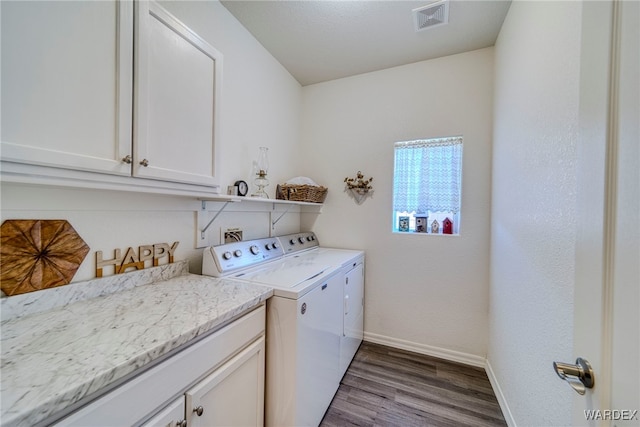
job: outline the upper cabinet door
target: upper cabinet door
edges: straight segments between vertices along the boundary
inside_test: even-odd
[[[217,119],[222,75],[222,55],[214,48],[155,2],[140,1],[135,3],[137,8],[135,39],[136,55],[134,109],[134,155],[133,176],[204,185],[216,185],[216,146],[219,123]]]
[[[131,108],[133,48],[133,2],[2,1],[1,6],[1,85],[2,89],[0,146],[2,160],[14,162],[123,175],[131,175],[131,165],[122,160],[131,154]]]

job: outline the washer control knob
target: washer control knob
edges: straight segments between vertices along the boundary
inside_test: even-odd
[[[236,257],[241,257],[242,255],[242,251],[238,249],[239,250],[235,250],[233,254]]]
[[[304,237],[299,237],[298,239],[299,243],[303,244],[305,240]]]
[[[260,251],[259,247],[257,245],[253,245],[250,247],[250,251],[253,255],[257,255]]]
[[[295,245],[296,242],[295,239],[290,239],[289,243],[292,245]]]
[[[265,246],[265,249],[268,251],[272,249],[271,244],[267,243]]]
[[[309,242],[311,242],[313,240],[312,237],[313,236],[307,236],[306,240]]]
[[[272,247],[273,249],[277,249],[279,246],[277,242],[273,242],[275,243],[272,243]]]
[[[223,259],[228,260],[232,257],[232,253],[229,251],[227,251],[222,254]]]

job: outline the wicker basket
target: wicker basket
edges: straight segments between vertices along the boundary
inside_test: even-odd
[[[328,191],[328,188],[322,186],[300,185],[283,184],[277,185],[276,194],[276,199],[294,201],[318,203],[323,203]]]

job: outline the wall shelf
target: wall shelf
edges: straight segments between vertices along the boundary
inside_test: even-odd
[[[282,219],[290,210],[294,206],[299,206],[306,212],[320,213],[323,204],[310,202],[291,201],[278,199],[270,199],[254,197],[249,197],[222,195],[214,195],[210,197],[200,197],[201,207],[197,212],[196,248],[203,248],[209,246],[206,231],[225,209],[229,204],[236,203],[260,203],[264,204],[269,203],[273,205],[268,209],[272,215],[276,210],[276,205],[288,205],[284,212],[280,213],[278,217],[274,219],[270,219],[272,230],[276,223]],[[218,208],[209,220],[208,215],[207,202],[213,202],[222,203],[222,206]]]
[[[229,201],[236,202],[263,203],[284,204],[293,205],[321,207],[324,205],[320,203],[308,202],[293,201],[278,199],[269,199],[256,197],[244,196],[215,195],[210,197],[201,197],[198,199],[208,203],[208,201],[215,202],[225,202]]]

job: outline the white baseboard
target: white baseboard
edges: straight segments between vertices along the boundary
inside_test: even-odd
[[[488,359],[486,361],[485,370],[495,394],[504,417],[506,422],[509,427],[517,427],[516,423],[511,412],[505,396],[501,388],[493,370],[490,363]]]
[[[408,341],[390,337],[368,332],[364,332],[364,340],[374,343],[385,345],[392,347],[440,358],[468,365],[485,368],[485,357],[442,348]]]

